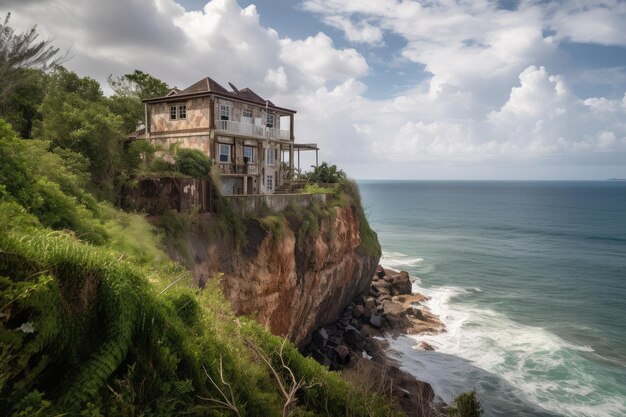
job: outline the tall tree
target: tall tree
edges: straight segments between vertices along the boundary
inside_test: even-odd
[[[112,111],[123,118],[123,128],[128,133],[136,130],[139,123],[145,123],[144,118],[144,108],[140,100],[163,96],[167,94],[169,90],[167,84],[152,75],[136,69],[133,73],[117,77],[110,76],[106,79],[114,93],[109,99],[109,106]]]
[[[35,125],[35,137],[50,141],[53,147],[59,147],[81,154],[89,160],[89,168],[91,175],[92,189],[98,196],[112,200],[115,198],[115,177],[120,167],[120,146],[124,133],[122,129],[122,118],[110,112],[98,82],[88,77],[81,78],[74,73],[60,67],[51,75],[46,95],[40,107],[42,120]]]
[[[48,76],[45,72],[39,69],[23,69],[24,77],[22,81],[12,89],[12,91],[0,100],[0,116],[10,123],[15,131],[24,139],[31,139],[34,122],[41,119],[39,108],[44,97],[45,93]]]
[[[11,14],[9,12],[3,22],[0,25],[0,100],[4,97],[16,87],[28,74],[22,70],[29,68],[42,69],[44,70],[61,64],[67,59],[67,55],[59,56],[59,49],[52,46],[50,40],[38,40],[39,36],[36,25],[21,33],[16,33],[14,29],[9,26],[9,22]]]

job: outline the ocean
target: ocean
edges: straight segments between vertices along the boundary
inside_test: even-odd
[[[415,279],[414,290],[432,297],[427,306],[445,322],[447,332],[437,335],[420,335],[401,337],[391,341],[391,352],[401,363],[404,370],[431,384],[437,395],[448,403],[461,392],[476,389],[485,409],[485,416],[626,416],[626,182],[614,181],[583,182],[521,181],[358,181],[364,208],[383,248],[382,266],[407,271]],[[435,352],[414,349],[419,340],[435,346]]]

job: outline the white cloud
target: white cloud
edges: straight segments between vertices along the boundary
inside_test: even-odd
[[[207,75],[224,84],[230,80],[240,87],[248,86],[279,105],[297,109],[295,132],[298,142],[317,142],[321,148],[321,159],[358,169],[350,174],[372,178],[382,168],[389,175],[409,177],[417,174],[420,164],[454,164],[457,173],[461,166],[492,167],[547,157],[575,158],[575,165],[626,152],[626,98],[578,97],[568,88],[566,77],[549,73],[551,58],[563,40],[586,41],[607,44],[624,44],[623,33],[616,31],[617,23],[625,21],[620,1],[588,2],[586,7],[575,7],[574,2],[559,2],[562,7],[533,1],[522,1],[516,10],[501,10],[494,1],[447,1],[367,0],[348,2],[341,0],[306,0],[302,6],[330,26],[340,29],[355,48],[339,48],[324,31],[298,40],[263,26],[256,6],[240,7],[235,0],[210,0],[202,11],[188,12],[173,0],[95,1],[43,0],[17,3],[13,7],[15,23],[23,28],[37,22],[46,36],[56,36],[55,44],[75,51],[68,67],[103,82],[108,74],[123,74],[137,68],[152,73],[173,85],[184,87]],[[374,72],[358,48],[383,45],[389,32],[405,41],[397,54],[414,63],[422,64],[429,76],[417,85],[409,85],[391,98],[367,99],[366,76]],[[567,16],[589,19],[584,29],[568,24]],[[595,27],[600,18],[607,19],[607,28]],[[546,36],[545,29],[556,31]]]
[[[626,21],[626,3],[618,0],[608,0],[604,1],[593,0],[582,2],[559,2],[558,4],[546,6],[550,13],[549,24],[557,33],[558,37],[576,42],[601,44],[606,45],[626,45],[626,31],[624,31],[624,21]]]
[[[279,66],[278,68],[274,69],[269,69],[265,77],[264,81],[270,88],[274,88],[280,92],[285,92],[288,88],[288,78],[286,74],[283,66]]]
[[[377,26],[366,21],[362,21],[356,24],[349,19],[342,16],[328,16],[324,18],[324,22],[331,26],[335,27],[344,31],[346,38],[350,41],[364,43],[376,46],[383,46],[383,31]]]
[[[368,69],[368,65],[365,59],[354,49],[347,49],[339,50],[334,47],[332,39],[325,34],[321,32],[302,40],[294,40],[287,38],[280,41],[281,48],[280,59],[288,65],[299,69],[304,76],[315,85],[324,85],[328,80],[343,79],[364,75]]]

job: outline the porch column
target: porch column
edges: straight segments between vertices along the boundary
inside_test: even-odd
[[[316,154],[316,167],[320,166],[319,165],[318,160],[318,153],[319,149],[317,149],[315,150]]]
[[[294,153],[293,144],[292,142],[289,146],[289,166],[291,174],[292,180],[294,176],[294,163],[293,158],[294,160]]]

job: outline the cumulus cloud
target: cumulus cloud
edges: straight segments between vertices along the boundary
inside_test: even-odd
[[[342,0],[303,0],[300,8],[311,13],[327,25],[340,30],[351,45],[342,48],[324,31],[300,39],[263,26],[256,6],[240,7],[236,0],[210,0],[201,11],[187,11],[174,0],[82,0],[34,0],[11,3],[15,25],[22,28],[38,23],[45,36],[55,36],[57,46],[75,51],[68,67],[104,82],[107,74],[122,74],[139,68],[182,88],[208,75],[223,84],[230,80],[240,87],[247,86],[280,105],[298,110],[295,131],[298,142],[317,142],[321,148],[321,158],[356,170],[351,174],[362,177],[391,175],[413,177],[421,164],[454,163],[458,173],[461,166],[493,167],[521,160],[540,160],[545,157],[568,159],[575,166],[626,153],[626,94],[616,97],[579,97],[569,88],[567,77],[550,72],[551,63],[562,42],[591,42],[606,45],[626,45],[621,23],[626,21],[625,3],[609,0],[584,2],[520,2],[515,10],[503,10],[496,1],[453,1],[364,0],[349,3]],[[368,79],[376,69],[363,52],[389,44],[387,34],[403,40],[394,55],[424,71],[420,81],[379,99],[368,98]],[[590,75],[607,79],[599,70]],[[9,8],[0,0],[0,13]],[[611,85],[624,85],[614,76]]]
[[[316,85],[323,85],[330,79],[344,79],[364,75],[367,71],[368,65],[365,59],[354,49],[347,49],[339,50],[334,47],[332,38],[321,32],[302,40],[294,40],[287,38],[280,41],[281,48],[280,57],[282,61],[291,66],[299,69],[304,76],[312,83]]]
[[[556,31],[558,37],[576,42],[593,43],[608,45],[626,45],[626,33],[624,29],[624,21],[626,21],[626,4],[618,0],[603,1],[593,0],[582,2],[559,2],[553,5],[546,5],[549,14],[548,21],[551,28]]]
[[[335,48],[331,39],[323,33],[302,40],[280,37],[276,31],[262,26],[257,9],[253,4],[242,9],[235,0],[209,0],[201,11],[187,11],[173,0],[113,0],[105,2],[94,0],[75,1],[71,0],[40,1],[13,3],[8,10],[13,12],[13,23],[22,29],[37,22],[45,36],[54,36],[56,45],[74,51],[74,57],[67,65],[80,73],[92,75],[103,83],[109,73],[123,73],[139,68],[152,73],[172,84],[184,87],[208,75],[223,83],[227,81],[249,85],[266,95],[286,89],[290,80],[297,86],[317,88],[327,82],[341,81],[365,74],[369,68],[366,61],[356,50]]]
[[[356,24],[349,19],[342,16],[328,16],[324,18],[324,22],[331,26],[335,27],[342,30],[349,41],[364,43],[376,46],[383,46],[383,31],[377,26],[366,21],[361,21]]]

